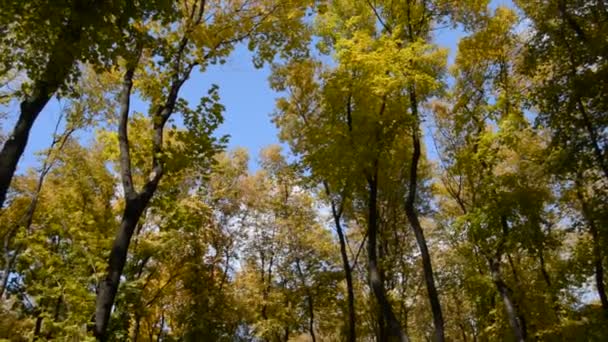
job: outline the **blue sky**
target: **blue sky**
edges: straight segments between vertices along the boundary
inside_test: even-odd
[[[218,131],[218,135],[230,134],[229,148],[244,147],[249,150],[251,157],[250,167],[256,168],[257,155],[261,148],[268,145],[278,143],[277,130],[269,119],[274,109],[275,100],[279,95],[271,90],[268,85],[269,68],[255,69],[251,61],[251,55],[245,47],[241,45],[232,54],[226,64],[211,67],[203,73],[196,70],[184,86],[180,95],[193,104],[197,104],[200,96],[204,95],[212,84],[217,84],[220,88],[221,101],[226,108],[224,115],[225,121]],[[52,132],[61,109],[60,103],[56,100],[52,100],[41,113],[32,130],[26,150],[18,166],[18,172],[22,172],[29,167],[37,165],[37,158],[34,153],[50,146]],[[436,32],[436,41],[438,45],[450,48],[450,64],[453,59],[458,41],[464,34],[461,30],[448,28]],[[13,117],[2,125],[5,131],[9,130],[17,113],[18,106],[9,107],[9,112]],[[512,6],[511,0],[494,0],[491,6],[503,5]],[[91,137],[91,130],[79,134],[85,141]],[[432,142],[427,141],[427,145],[430,155],[434,154]],[[145,111],[140,105],[134,103],[134,110]]]

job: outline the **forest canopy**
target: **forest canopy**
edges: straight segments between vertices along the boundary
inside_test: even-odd
[[[602,0],[119,0],[0,0],[0,341],[465,341],[608,341],[608,300],[605,270],[608,263],[608,5]],[[267,84],[277,98],[270,118],[277,131],[277,142],[259,151],[228,147],[230,136],[218,132],[227,117],[239,115],[228,110],[218,86],[203,87],[195,77],[229,61],[242,46],[251,51],[246,62],[270,72]],[[47,148],[36,152],[37,163],[23,163],[35,124],[49,114],[50,102],[61,100]],[[438,37],[447,31],[455,49],[451,51]],[[195,103],[184,95],[185,89],[196,91]]]

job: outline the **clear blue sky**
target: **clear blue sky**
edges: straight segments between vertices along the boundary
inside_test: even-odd
[[[261,148],[268,145],[278,143],[277,131],[269,118],[274,109],[275,99],[279,96],[268,87],[269,68],[255,69],[251,62],[251,55],[244,46],[239,46],[233,53],[226,64],[210,67],[205,73],[201,73],[197,70],[184,86],[180,95],[187,99],[190,103],[196,105],[200,97],[206,93],[211,84],[219,84],[221,100],[226,107],[225,116],[225,121],[218,131],[219,135],[230,134],[229,148],[240,147],[246,147],[252,156],[250,166],[256,168],[257,155]],[[52,100],[40,115],[32,130],[26,150],[18,166],[18,172],[23,172],[26,168],[37,165],[37,158],[34,153],[48,147],[52,139],[51,135],[60,111],[60,106],[57,100]],[[450,49],[450,65],[455,53],[458,41],[463,35],[462,30],[444,29],[436,33],[436,42],[440,45]],[[13,106],[9,110],[13,117],[1,126],[6,131],[10,130],[17,112],[17,106]],[[493,0],[492,7],[503,5],[512,6],[511,0]],[[90,138],[92,131],[80,133],[85,141]],[[427,145],[430,155],[434,154],[432,142],[427,141]],[[146,112],[144,108],[139,108],[134,104],[134,109]]]

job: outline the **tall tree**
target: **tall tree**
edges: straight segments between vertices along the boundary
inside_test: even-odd
[[[158,1],[150,2],[73,0],[60,2],[50,1],[21,2],[8,0],[2,2],[3,13],[0,25],[2,29],[0,73],[3,77],[10,72],[24,73],[28,80],[22,84],[21,89],[17,94],[20,99],[20,113],[12,132],[5,141],[0,152],[0,208],[4,205],[6,195],[18,163],[27,143],[30,131],[39,114],[51,98],[61,90],[63,95],[71,95],[69,89],[79,75],[78,63],[88,63],[100,68],[111,65],[124,46],[122,38],[123,32],[133,20],[140,20],[147,15],[157,15],[166,7],[170,7],[169,2]]]
[[[488,274],[500,298],[514,337],[519,341],[524,341],[532,332],[529,317],[524,306],[530,297],[521,284],[521,275],[512,259],[512,253],[521,253],[518,249],[528,248],[533,254],[542,253],[549,240],[544,223],[551,219],[546,209],[552,198],[548,183],[540,179],[547,178],[540,158],[545,142],[531,127],[524,115],[522,87],[526,79],[515,73],[516,55],[520,43],[513,30],[517,20],[515,13],[505,8],[498,8],[494,14],[481,21],[474,33],[460,42],[454,73],[456,81],[452,93],[453,105],[448,109],[440,109],[436,118],[440,131],[439,138],[443,145],[444,165],[448,168],[443,182],[446,190],[458,206],[461,217],[452,224],[459,227],[473,245],[476,253],[487,261]],[[511,269],[512,279],[508,280],[506,265]],[[522,194],[535,194],[528,198]],[[540,272],[546,271],[543,264]]]
[[[516,2],[530,20],[531,32],[525,52],[526,58],[520,69],[534,80],[530,86],[530,104],[538,108],[538,122],[549,128],[552,138],[549,150],[553,161],[551,167],[553,173],[565,182],[573,182],[580,196],[576,196],[581,203],[579,212],[585,221],[594,244],[594,268],[596,287],[605,313],[608,313],[608,297],[605,290],[604,267],[605,235],[594,227],[605,223],[597,218],[606,216],[605,206],[590,206],[588,202],[603,203],[608,197],[606,182],[608,178],[608,157],[607,146],[608,104],[606,100],[608,85],[606,78],[608,71],[608,43],[603,32],[607,29],[608,13],[604,1],[593,2],[553,0],[532,3]],[[581,195],[591,188],[593,195]]]
[[[179,5],[179,15],[170,28],[160,36],[134,33],[131,51],[127,58],[119,98],[118,138],[120,149],[120,171],[125,199],[125,206],[120,226],[109,257],[107,275],[101,283],[98,292],[96,314],[96,334],[100,340],[104,340],[111,311],[127,256],[129,244],[137,223],[155,192],[165,170],[165,162],[163,139],[166,123],[177,110],[183,113],[185,122],[191,133],[187,137],[201,162],[205,162],[218,147],[217,140],[212,133],[222,120],[222,106],[216,103],[218,99],[217,91],[214,87],[195,110],[189,109],[184,100],[179,99],[180,90],[196,66],[204,70],[208,65],[222,61],[231,51],[236,43],[251,38],[252,48],[258,48],[260,61],[272,59],[277,46],[286,45],[291,48],[288,39],[281,40],[283,36],[280,30],[274,39],[257,41],[258,36],[263,36],[268,28],[276,29],[278,17],[297,22],[306,5],[297,2],[289,6],[279,5],[273,2],[251,3],[245,0],[226,4],[221,1],[209,3],[202,1],[185,1]],[[141,190],[136,190],[132,172],[130,150],[127,130],[130,111],[130,102],[135,75],[138,70],[143,74],[140,90],[143,97],[150,101],[150,120],[152,124],[152,143],[149,161],[148,177],[142,182]],[[153,18],[149,25],[163,24],[162,19]]]

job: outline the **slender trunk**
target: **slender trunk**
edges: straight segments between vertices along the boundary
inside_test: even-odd
[[[36,318],[36,320],[34,334],[33,333],[34,337],[33,339],[34,341],[39,340],[40,336],[41,336],[42,324],[44,318],[40,312]]]
[[[53,317],[54,321],[58,321],[60,313],[61,307],[63,301],[63,297],[61,294],[57,299],[55,304],[54,313]]]
[[[63,299],[63,295],[60,295],[55,302],[53,317],[53,322],[58,322],[62,303]],[[48,330],[45,336],[45,339],[49,341],[53,340],[53,333],[52,328],[49,332]]]
[[[165,320],[164,312],[162,312],[161,315],[161,319],[159,332],[157,336],[157,342],[163,341],[162,340],[164,334],[164,330]]]
[[[517,342],[525,342],[525,332],[520,321],[518,311],[512,298],[511,291],[503,280],[500,271],[499,261],[495,259],[493,260],[489,260],[489,263],[493,281],[502,299],[509,322]]]
[[[378,324],[377,322],[378,327],[377,336],[377,340],[378,342],[382,342],[387,340],[386,327],[386,322],[384,318],[382,309],[379,305],[378,308]]]
[[[444,332],[444,324],[441,306],[439,300],[438,293],[435,286],[431,260],[430,256],[422,228],[418,219],[417,214],[410,209],[406,209],[406,214],[414,231],[415,237],[421,253],[423,265],[424,276],[434,321],[435,329],[435,341],[445,341]]]
[[[109,259],[106,277],[100,282],[96,300],[95,323],[95,335],[99,341],[107,340],[106,332],[112,308],[126,261],[129,244],[138,222],[151,195],[145,198],[135,192],[132,181],[128,138],[127,130],[131,91],[133,84],[133,78],[138,61],[130,64],[125,73],[120,100],[119,143],[120,151],[121,177],[125,194],[125,206],[118,232],[113,244]]]
[[[26,146],[30,131],[37,116],[49,100],[52,94],[57,88],[57,86],[51,91],[44,89],[43,90],[35,89],[39,93],[33,95],[21,103],[21,112],[12,133],[6,141],[0,153],[0,207],[4,206],[4,201],[18,162]]]
[[[104,341],[108,338],[105,334],[110,317],[111,311],[118,288],[120,282],[120,278],[126,262],[128,249],[132,235],[139,219],[140,218],[147,203],[137,199],[135,200],[127,200],[120,227],[112,248],[109,259],[107,274],[100,284],[97,296],[95,324],[95,334],[100,341]]]
[[[346,243],[345,237],[338,219],[336,225],[337,230],[339,239],[341,256],[342,258],[346,281],[347,289],[348,317],[349,324],[348,329],[348,334],[347,341],[352,342],[356,342],[356,322],[355,299],[353,282],[352,271],[347,254]]]
[[[355,305],[354,290],[352,274],[352,270],[347,251],[347,247],[345,235],[341,223],[341,219],[343,208],[343,202],[337,209],[334,202],[330,200],[333,218],[339,240],[341,257],[346,280],[347,290],[348,316],[349,324],[348,329],[347,342],[356,342],[356,318]],[[330,196],[330,190],[328,185],[325,181],[323,184],[327,195]],[[344,197],[340,200],[344,201]]]
[[[268,270],[267,275],[268,273],[268,283],[265,287],[263,291],[263,298],[262,317],[264,320],[268,320],[267,309],[267,304],[269,295],[272,288],[272,271],[274,259],[274,254],[272,251],[271,253]],[[263,278],[263,285],[266,281],[265,278],[264,280]]]
[[[604,277],[603,258],[598,229],[593,218],[587,203],[580,189],[580,185],[577,185],[577,195],[581,204],[583,216],[587,222],[592,239],[593,264],[594,264],[596,286],[603,310],[606,316],[608,316],[608,298],[604,283]]]
[[[559,300],[553,288],[551,279],[546,267],[543,250],[544,246],[539,247],[539,260],[541,272],[544,281],[547,287],[547,290],[550,291],[550,297],[556,318],[558,322],[561,320]]]
[[[417,188],[417,176],[418,166],[421,154],[421,147],[419,135],[418,118],[418,106],[415,92],[413,88],[410,92],[410,98],[412,113],[416,122],[412,130],[413,153],[411,163],[409,186],[409,191],[405,206],[406,215],[414,232],[416,239],[422,258],[424,275],[435,327],[435,341],[445,341],[444,330],[444,321],[438,293],[435,285],[431,259],[426,242],[423,230],[419,221],[418,214],[415,208],[415,204]]]
[[[55,160],[51,155],[56,145],[59,143],[58,150],[62,150],[64,145],[75,130],[73,127],[65,131],[59,138],[54,138],[46,154],[36,185],[35,191],[25,214],[10,230],[4,237],[3,246],[4,251],[5,267],[2,277],[0,287],[0,299],[2,299],[8,285],[9,278],[15,262],[23,247],[23,244],[16,245],[11,256],[10,247],[11,241],[15,235],[22,226],[26,231],[30,229],[37,207],[38,201],[46,176],[52,168]],[[57,121],[53,134],[54,137],[58,135],[59,127],[63,119],[62,114]]]
[[[82,28],[80,21],[76,19],[82,10],[87,12],[90,8],[80,8],[78,0],[71,13],[67,23],[61,30],[40,78],[34,81],[31,92],[20,104],[20,114],[11,134],[6,141],[0,152],[0,209],[4,204],[6,195],[16,169],[18,162],[26,147],[32,126],[40,113],[68,76],[77,58],[78,51],[75,47],[79,44]]]
[[[549,289],[553,288],[552,287],[552,283],[549,275],[546,268],[542,246],[539,250],[539,259],[541,271],[541,273],[546,284]]]
[[[300,264],[300,260],[296,257],[296,268],[302,285],[305,289],[307,299],[309,315],[309,329],[311,336],[313,342],[316,342],[316,337],[314,331],[314,302],[311,290],[306,283],[306,278],[303,272]]]
[[[141,316],[137,313],[136,314],[136,318],[134,330],[133,342],[137,342],[139,337],[141,320]]]
[[[407,341],[407,338],[403,332],[388,300],[381,280],[377,257],[377,231],[378,227],[377,206],[377,162],[375,166],[374,176],[368,177],[369,195],[368,207],[369,211],[368,222],[368,262],[370,286],[381,311],[381,316],[386,322],[388,326],[388,334],[387,341]]]
[[[112,247],[108,263],[107,274],[99,286],[97,295],[95,319],[95,335],[100,342],[107,339],[106,332],[112,308],[126,261],[129,245],[140,218],[156,190],[164,172],[163,164],[161,160],[163,141],[163,129],[174,109],[176,99],[179,88],[185,82],[185,78],[176,78],[171,87],[171,91],[165,102],[152,117],[153,123],[152,170],[140,193],[136,191],[133,184],[131,168],[130,151],[127,132],[131,90],[133,85],[133,76],[141,54],[141,46],[137,46],[137,58],[129,63],[123,81],[123,88],[120,99],[121,105],[120,111],[119,132],[120,161],[121,177],[125,194],[125,206],[120,226]]]
[[[580,92],[576,92],[573,99],[582,117],[585,130],[589,136],[590,142],[598,165],[603,172],[605,177],[608,179],[608,165],[602,149],[600,148],[598,135],[595,128],[592,123],[588,113],[582,100],[582,96]],[[559,0],[558,6],[563,23],[575,32],[577,38],[585,44],[589,44],[586,35],[576,20],[568,13],[565,0]],[[571,54],[569,55],[570,63],[570,76],[572,81],[577,79],[577,64],[575,61],[575,55]],[[572,49],[565,36],[562,36],[567,48]]]
[[[5,265],[2,276],[0,288],[0,299],[2,299],[7,287],[8,287],[8,283],[10,278],[11,271],[13,267],[21,248],[21,245],[14,250],[12,256],[10,253],[10,248],[9,241],[10,243],[9,232],[4,240],[4,253]]]
[[[309,330],[311,335],[312,341],[312,342],[316,342],[316,338],[314,330],[314,304],[313,299],[311,294],[309,292],[308,296],[309,316]]]
[[[608,166],[606,162],[606,158],[599,144],[599,140],[595,129],[592,124],[586,109],[585,108],[580,96],[576,95],[578,96],[577,100],[579,108],[579,110],[582,115],[585,128],[589,134],[590,140],[597,162],[599,166],[603,172],[607,180],[608,178]]]
[[[517,296],[522,298],[524,293],[522,289],[519,276],[514,263],[510,254],[511,253],[506,253],[508,261],[512,271],[513,277],[515,284],[515,290],[522,296]],[[528,333],[528,328],[527,321],[521,309],[521,299],[516,297],[515,301],[515,305],[523,332],[526,337]]]
[[[608,298],[605,287],[604,282],[604,270],[602,260],[603,259],[599,242],[599,236],[597,228],[594,223],[590,223],[590,231],[592,236],[593,244],[594,265],[595,273],[595,277],[597,290],[601,301],[602,307],[606,315],[608,316]]]
[[[459,322],[460,331],[461,329],[462,342],[466,342],[468,341],[466,331],[464,324],[460,323]]]
[[[152,151],[151,158],[152,169],[140,192],[136,191],[133,184],[130,155],[130,150],[127,133],[131,91],[133,84],[133,77],[143,50],[142,42],[138,40],[136,44],[133,59],[128,61],[120,101],[120,117],[118,130],[119,140],[121,177],[126,202],[120,227],[113,244],[108,263],[107,275],[100,284],[97,295],[95,319],[95,336],[100,341],[107,340],[106,331],[111,311],[127,256],[129,244],[140,217],[153,196],[164,173],[164,164],[162,159],[164,127],[174,111],[177,102],[180,89],[189,77],[193,69],[198,65],[198,61],[190,62],[184,69],[182,64],[189,38],[185,34],[182,38],[175,54],[170,87],[162,105],[158,106],[151,115],[153,132],[152,137]],[[202,22],[205,5],[205,1],[201,1],[199,6],[191,6],[192,14],[196,13],[196,18],[193,23],[194,27]]]

